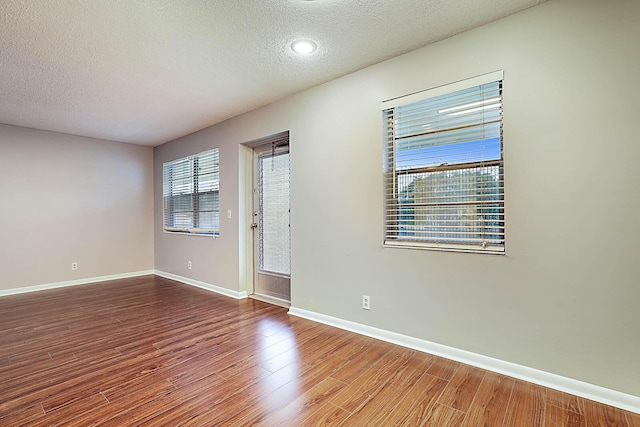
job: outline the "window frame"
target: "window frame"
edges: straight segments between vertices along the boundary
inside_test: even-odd
[[[384,247],[422,249],[445,251],[481,253],[504,255],[506,252],[504,190],[504,144],[502,132],[503,119],[502,108],[504,100],[502,91],[504,76],[502,70],[384,101],[381,105],[384,131],[383,143],[384,201]],[[396,107],[409,106],[464,90],[498,82],[500,91],[499,150],[500,159],[473,161],[462,163],[409,167],[398,167],[396,160],[398,139],[403,138],[395,136],[394,112]],[[498,182],[499,194],[496,203],[465,202],[455,203],[449,206],[461,206],[465,204],[479,206],[485,203],[499,206],[499,225],[494,227],[501,229],[501,243],[493,244],[477,244],[470,241],[453,242],[451,238],[440,238],[421,236],[401,236],[398,224],[403,213],[399,204],[401,193],[399,179],[402,175],[422,174],[427,175],[436,172],[463,170],[479,174],[483,172],[482,168],[493,168],[498,167]],[[438,203],[415,203],[416,207],[424,207],[433,208]],[[436,229],[445,227],[443,218],[441,225],[436,224]],[[493,228],[488,225],[481,228],[483,230]],[[453,128],[442,128],[446,131]],[[480,213],[476,213],[477,217],[481,217]],[[477,183],[475,188],[481,188]]]
[[[169,161],[163,163],[163,233],[213,237],[216,238],[220,236],[220,155],[219,148],[215,148],[191,155]],[[192,216],[192,227],[187,227],[175,226],[175,217],[171,225],[167,225],[167,216],[177,213],[167,205],[172,203],[173,198],[191,194],[191,210],[186,212],[190,212]],[[183,184],[194,190],[176,194],[166,194],[172,192],[168,187],[175,185],[175,181],[167,182],[167,176],[171,171],[167,172],[167,168],[177,165],[186,161],[190,163],[191,174]],[[217,227],[200,227],[200,214],[205,211],[200,210],[200,195],[210,194],[217,194],[217,205],[218,209],[209,211],[215,214],[217,211]],[[199,178],[208,173],[200,173],[200,169],[199,164],[201,160],[214,152],[217,162],[212,167],[212,174],[217,174],[217,180],[214,180],[212,186],[218,187],[216,190],[204,191],[199,191]]]

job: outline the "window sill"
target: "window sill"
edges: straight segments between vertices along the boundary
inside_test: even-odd
[[[471,253],[477,253],[493,255],[506,255],[504,247],[488,246],[484,248],[476,245],[452,244],[441,243],[443,244],[412,241],[404,241],[386,240],[383,245],[384,247],[408,249],[429,250],[437,251]]]
[[[186,235],[193,236],[208,237],[216,239],[220,237],[220,232],[206,232],[194,230],[184,229],[179,229],[173,230],[167,229],[163,229],[163,234],[180,235]]]

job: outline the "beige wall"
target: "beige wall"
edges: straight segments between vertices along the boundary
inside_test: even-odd
[[[239,291],[238,278],[239,274],[238,239],[238,169],[238,146],[230,143],[232,136],[226,133],[224,125],[209,128],[155,148],[154,155],[155,217],[156,224],[155,231],[155,266],[158,270],[201,281],[235,291]],[[219,147],[220,167],[220,236],[216,238],[203,236],[167,234],[163,232],[162,166],[164,162],[207,150]],[[227,218],[227,209],[232,209],[232,219]],[[192,270],[187,269],[188,260],[192,262]]]
[[[151,148],[4,125],[0,125],[0,221],[2,228],[0,235],[0,289],[8,289],[148,270],[153,268],[152,161],[153,152]],[[78,262],[78,271],[71,271],[71,262]]]
[[[440,343],[640,396],[640,340],[638,336],[640,289],[640,177],[640,146],[637,135],[640,64],[637,43],[640,38],[640,2],[634,1],[552,0],[527,11],[374,66],[156,148],[155,153],[155,268],[242,291],[238,221],[238,144],[287,129],[291,131],[292,193],[292,306]],[[500,69],[504,70],[504,118],[507,255],[498,256],[383,248],[381,101]],[[233,209],[233,220],[222,219],[220,240],[161,234],[161,162],[214,147],[221,147],[221,209]],[[371,311],[360,309],[362,293],[371,296]],[[186,271],[186,260],[194,260],[194,271]]]

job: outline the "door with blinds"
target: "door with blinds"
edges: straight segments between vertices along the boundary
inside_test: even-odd
[[[290,167],[289,142],[288,137],[254,148],[254,207],[253,211],[254,217],[252,226],[254,230],[254,296],[272,303],[288,306],[290,302],[291,238],[290,217]]]

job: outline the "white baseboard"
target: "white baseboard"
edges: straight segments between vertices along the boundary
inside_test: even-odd
[[[288,312],[293,315],[388,342],[435,355],[505,375],[578,396],[625,410],[640,414],[640,397],[620,392],[577,380],[482,355],[416,338],[310,311],[302,309],[291,307]]]
[[[153,274],[162,277],[173,280],[210,291],[230,297],[237,299],[243,299],[248,297],[246,290],[240,292],[217,286],[193,279],[158,270],[154,270]]]
[[[0,297],[5,296],[18,294],[52,289],[71,286],[81,285],[105,281],[128,278],[154,274],[154,270],[146,270],[144,271],[140,271],[104,276],[73,280],[69,281],[57,282],[45,284],[4,290],[0,290]]]

